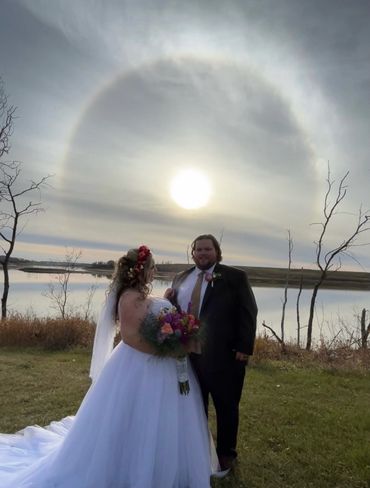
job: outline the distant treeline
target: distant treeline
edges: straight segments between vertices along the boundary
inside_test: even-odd
[[[26,259],[13,257],[10,257],[9,262],[10,264],[17,265],[21,265],[26,264],[31,262],[31,261]],[[0,263],[3,263],[5,259],[5,257],[6,256],[2,255],[0,257]]]
[[[103,261],[97,261],[85,266],[87,266],[94,269],[102,269],[113,270],[115,265],[115,261],[114,260],[110,260],[105,262]]]
[[[285,287],[287,283],[290,288],[312,288],[318,280],[320,276],[320,271],[313,269],[291,269],[289,273],[287,268],[240,266],[235,266],[247,273],[251,285],[259,287]],[[352,290],[370,290],[370,273],[365,272],[345,271],[328,271],[326,279],[321,288],[333,289]],[[66,266],[66,263],[61,262],[43,261],[33,261],[20,258],[11,258],[11,265],[25,271],[32,272],[60,272],[60,268]],[[115,261],[109,260],[107,261],[96,261],[92,263],[77,263],[75,272],[83,272],[110,277],[114,269]],[[156,266],[157,269],[156,278],[171,280],[175,274],[190,268],[193,264],[175,263],[170,263],[158,263]],[[42,269],[40,266],[46,266],[51,267]],[[1,255],[0,263],[4,257]]]
[[[312,269],[292,269],[289,271],[285,268],[262,267],[240,266],[234,266],[246,272],[251,285],[259,287],[284,287],[288,284],[289,288],[298,288],[302,285],[302,288],[310,289],[316,284],[320,277],[320,271]],[[370,290],[370,273],[350,271],[328,271],[326,279],[321,288],[344,290]],[[179,272],[189,268],[191,264],[158,264],[157,267],[159,277],[164,276],[170,277]]]

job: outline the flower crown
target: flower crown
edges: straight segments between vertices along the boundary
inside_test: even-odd
[[[146,262],[151,253],[150,249],[147,246],[143,245],[139,247],[138,251],[138,255],[136,264],[128,270],[128,277],[133,278],[137,275],[143,270]]]

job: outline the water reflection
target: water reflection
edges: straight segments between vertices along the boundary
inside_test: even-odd
[[[321,290],[318,295],[314,328],[314,336],[317,340],[322,332],[326,337],[333,337],[339,330],[345,326],[354,331],[358,326],[357,316],[363,308],[369,308],[370,296],[369,292],[327,290]],[[48,291],[49,283],[56,283],[57,278],[56,274],[40,273],[27,273],[17,270],[10,270],[10,281],[11,285],[8,304],[10,311],[35,314],[39,316],[55,316],[56,312],[52,307],[51,301],[42,294]],[[69,288],[70,292],[69,303],[71,309],[83,312],[86,308],[89,290],[92,285],[96,288],[92,304],[92,314],[96,319],[104,299],[105,292],[110,281],[106,276],[101,275],[79,274],[71,274]],[[254,291],[259,309],[258,324],[259,333],[267,330],[261,326],[264,321],[280,334],[283,289],[275,288],[260,288],[255,287]],[[295,339],[297,335],[296,304],[298,290],[291,288],[288,292],[288,299],[285,322],[286,336]],[[300,301],[300,309],[301,323],[303,327],[307,322],[311,290],[303,290]],[[155,280],[153,284],[153,293],[158,296],[163,296],[164,291],[171,285],[171,281]],[[305,336],[305,328],[301,332],[302,341]]]

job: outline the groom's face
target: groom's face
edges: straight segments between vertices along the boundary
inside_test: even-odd
[[[196,240],[193,256],[194,261],[197,267],[202,270],[207,270],[216,263],[217,259],[217,253],[212,241],[213,240],[207,239],[202,239],[197,241]]]

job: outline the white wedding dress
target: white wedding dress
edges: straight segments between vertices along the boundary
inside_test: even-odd
[[[158,357],[140,352],[121,342],[114,350],[97,380],[89,389],[75,417],[67,417],[44,428],[37,426],[27,427],[17,434],[0,434],[0,488],[206,488],[210,486],[210,474],[218,469],[217,459],[213,458],[214,449],[207,425],[198,383],[189,363],[190,394],[184,396],[179,393],[175,359]],[[161,307],[170,305],[166,299],[152,301],[151,311],[155,313]]]

